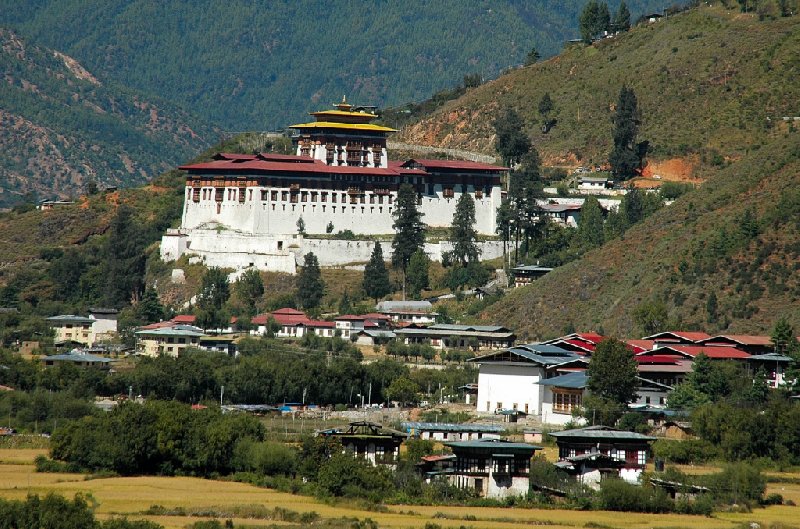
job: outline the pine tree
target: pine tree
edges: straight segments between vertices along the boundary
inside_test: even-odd
[[[146,324],[162,321],[165,315],[165,310],[159,299],[158,294],[153,287],[146,289],[141,299],[135,308],[136,318]]]
[[[244,307],[244,315],[250,317],[254,316],[257,310],[258,304],[265,292],[263,281],[259,272],[254,269],[249,269],[244,272],[234,284],[234,290],[238,299]]]
[[[229,298],[230,294],[229,284],[227,276],[223,270],[217,267],[213,267],[208,269],[201,282],[201,287],[197,297],[196,308],[197,321],[200,326],[207,329],[223,327],[227,322],[227,314],[224,308]]]
[[[602,245],[605,239],[604,232],[604,222],[602,209],[597,199],[590,196],[585,201],[581,208],[580,220],[577,234],[582,244],[588,249],[594,248]]]
[[[591,44],[594,38],[606,31],[610,28],[610,14],[607,4],[599,2],[595,0],[589,0],[582,10],[579,19],[579,28],[583,41],[587,44]]]
[[[392,290],[388,272],[386,268],[382,248],[380,242],[376,242],[369,261],[365,267],[362,285],[365,293],[377,303],[379,299],[389,294]]]
[[[534,64],[540,60],[541,56],[537,49],[533,47],[526,57],[525,64],[527,66]]]
[[[708,323],[716,323],[718,316],[718,300],[715,292],[713,290],[709,296],[707,300],[706,305],[707,319]]]
[[[423,250],[419,250],[413,254],[410,260],[406,276],[407,276],[408,290],[409,296],[415,299],[419,298],[421,291],[429,285],[429,272],[430,260]]]
[[[614,146],[609,157],[609,163],[615,178],[626,180],[634,176],[637,169],[641,166],[643,157],[647,153],[641,151],[640,144],[636,143],[640,121],[637,98],[633,90],[623,85],[620,91],[616,111],[612,119],[613,127],[613,142]]]
[[[310,252],[304,256],[304,263],[299,274],[297,284],[297,298],[301,307],[306,310],[318,307],[324,294],[325,285],[322,278],[318,260],[314,253]]]
[[[109,234],[105,248],[105,262],[104,273],[105,285],[91,285],[99,291],[104,303],[110,306],[118,307],[129,302],[133,298],[137,298],[142,294],[144,287],[144,277],[146,262],[146,256],[144,252],[145,241],[141,227],[133,215],[133,210],[130,206],[123,204],[118,209],[116,214],[111,223]]]
[[[775,352],[781,354],[792,354],[800,352],[800,346],[792,326],[786,318],[782,317],[774,325],[771,335],[771,342],[773,343]]]
[[[402,184],[399,188],[395,210],[393,213],[394,221],[393,227],[395,234],[392,244],[392,262],[395,267],[401,269],[404,275],[404,284],[407,283],[406,272],[410,261],[415,252],[420,251],[424,247],[425,239],[425,225],[422,221],[423,214],[418,210],[417,201],[417,195],[413,187],[409,184]]]
[[[512,107],[506,107],[504,111],[494,120],[493,125],[496,134],[495,141],[495,148],[501,156],[505,164],[512,165],[518,161],[530,148],[530,141],[527,135],[524,131],[524,122],[518,113]]]
[[[639,384],[638,379],[638,366],[627,344],[614,338],[607,338],[600,342],[592,354],[587,371],[589,378],[589,390],[595,395],[620,404],[626,404],[635,400]]]
[[[465,265],[469,262],[477,261],[481,252],[476,243],[477,239],[477,232],[474,226],[476,220],[475,203],[472,197],[469,193],[463,193],[457,202],[451,228],[451,237],[453,249],[450,253],[450,261]]]
[[[543,95],[543,96],[538,105],[538,111],[542,118],[542,132],[547,134],[554,124],[555,124],[556,120],[550,118],[550,114],[554,111],[554,104],[548,92]]]
[[[615,31],[625,32],[629,30],[631,25],[631,14],[625,1],[622,0],[620,4],[617,12],[614,19],[614,24],[613,24]]]
[[[497,210],[496,222],[497,224],[496,233],[501,236],[503,243],[503,249],[504,265],[507,261],[508,244],[510,240],[512,228],[513,214],[510,203],[505,200]]]

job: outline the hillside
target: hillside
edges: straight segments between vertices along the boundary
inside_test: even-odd
[[[492,121],[500,108],[511,106],[519,111],[546,163],[558,165],[585,165],[604,162],[611,145],[611,116],[622,83],[632,86],[637,94],[643,120],[640,137],[651,141],[653,161],[677,158],[691,166],[701,163],[720,165],[740,159],[751,147],[769,142],[776,131],[775,123],[783,116],[798,116],[797,102],[800,98],[800,85],[795,82],[800,66],[800,17],[761,21],[754,15],[744,15],[718,6],[694,9],[653,24],[642,25],[625,34],[587,46],[579,44],[546,61],[514,71],[471,91],[396,135],[394,140],[494,153]],[[555,104],[558,123],[548,135],[541,134],[538,104],[545,93],[549,93]]]
[[[8,30],[0,29],[0,64],[5,82],[0,84],[0,208],[6,207],[24,198],[64,198],[81,194],[89,180],[94,179],[100,187],[139,184],[187,159],[216,139],[214,130],[199,119],[163,101],[144,97],[139,93],[99,79],[74,59],[60,52],[33,44]]]
[[[343,93],[354,103],[383,106],[427,98],[435,91],[461,83],[463,75],[476,72],[490,79],[509,66],[519,64],[534,45],[545,57],[558,51],[564,41],[577,36],[577,15],[585,1],[468,0],[387,2],[319,2],[278,0],[265,4],[240,0],[221,2],[213,0],[152,2],[144,0],[44,0],[30,1],[0,0],[0,24],[16,29],[19,33],[69,54],[96,73],[130,87],[157,94],[177,104],[203,112],[204,117],[229,130],[261,130],[285,126],[305,118],[305,113],[340,99]],[[663,1],[637,0],[627,2],[635,18],[645,11],[662,8]],[[610,2],[613,11],[619,2]]]
[[[797,115],[800,87],[795,81],[800,67],[800,18],[765,21],[716,8],[700,8],[592,47],[575,48],[543,64],[513,72],[454,101],[437,114],[404,132],[406,141],[425,139],[454,147],[491,150],[492,136],[488,124],[498,105],[515,104],[533,127],[537,100],[549,90],[560,110],[558,126],[545,140],[535,133],[533,137],[549,162],[576,162],[580,152],[585,160],[602,161],[610,145],[610,110],[623,81],[633,86],[644,109],[643,135],[656,146],[654,159],[662,161],[670,156],[695,165],[694,172],[707,182],[609,243],[558,269],[531,286],[517,290],[484,312],[483,319],[508,325],[528,339],[551,337],[574,328],[627,336],[642,335],[633,315],[642,304],[663,303],[669,316],[664,326],[713,332],[766,333],[782,315],[800,329],[800,135],[795,124],[780,117]]]

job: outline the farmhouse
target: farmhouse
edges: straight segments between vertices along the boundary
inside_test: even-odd
[[[500,439],[500,436],[504,430],[504,426],[496,425],[467,423],[463,424],[419,422],[403,422],[401,427],[412,437],[417,437],[424,440],[447,441],[465,441],[487,439]]]
[[[541,450],[540,446],[523,443],[516,443],[507,441],[482,439],[475,441],[448,442],[444,445],[450,447],[456,457],[452,472],[449,477],[451,484],[463,489],[475,490],[480,497],[499,498],[528,494],[529,488],[530,461],[536,450]]]
[[[559,461],[570,463],[574,469],[579,470],[580,479],[585,482],[600,482],[601,472],[597,465],[585,465],[585,461],[592,457],[604,456],[621,463],[618,470],[619,477],[629,482],[638,482],[640,476],[645,467],[650,449],[650,444],[656,438],[634,432],[617,430],[606,426],[589,426],[587,427],[550,433],[556,440],[559,451]],[[577,459],[580,455],[585,457]]]
[[[391,322],[400,323],[429,324],[434,323],[437,315],[433,310],[432,304],[428,301],[383,301],[378,304],[376,308],[378,312],[390,318]]]
[[[304,312],[290,308],[282,308],[272,312],[256,316],[250,321],[255,328],[250,333],[254,335],[266,335],[269,330],[269,326],[272,322],[276,327],[275,336],[293,338],[300,338],[309,333],[325,337],[334,337],[336,330],[336,323],[332,322],[311,319]]]
[[[389,162],[385,139],[393,129],[372,123],[377,115],[355,108],[344,101],[334,109],[312,113],[316,121],[291,126],[298,132],[293,137],[295,155],[219,153],[209,162],[180,166],[187,173],[181,229],[168,231],[162,240],[161,250],[162,260],[171,261],[187,253],[199,256],[209,265],[237,268],[255,267],[270,270],[294,273],[297,259],[311,249],[298,232],[298,220],[302,218],[306,232],[313,234],[325,234],[329,225],[359,234],[372,235],[393,233],[393,213],[401,184],[412,184],[427,225],[434,227],[447,227],[451,224],[457,201],[464,193],[473,196],[476,208],[476,229],[480,234],[493,235],[496,230],[496,211],[501,203],[501,179],[507,168],[475,162],[414,159],[403,162]],[[333,252],[334,242],[324,241]],[[348,255],[336,255],[345,260]]]
[[[514,280],[514,287],[521,287],[529,284],[534,281],[539,279],[544,275],[552,271],[552,268],[537,266],[539,265],[522,265],[510,269]]]
[[[203,335],[202,329],[186,325],[175,325],[173,326],[164,326],[153,328],[142,328],[136,332],[136,354],[153,357],[164,355],[178,357],[189,347],[199,345],[199,340]]]
[[[512,346],[517,337],[510,329],[500,326],[461,325],[447,324],[435,324],[428,326],[421,326],[413,325],[395,330],[396,336],[407,344],[420,343],[429,344],[436,349],[461,348],[470,348],[474,350],[488,350],[501,349]]]
[[[384,428],[380,424],[364,421],[350,422],[346,429],[331,429],[319,431],[318,435],[339,440],[345,451],[349,451],[358,457],[364,458],[374,465],[385,465],[393,468],[396,464],[399,456],[399,448],[406,435]]]

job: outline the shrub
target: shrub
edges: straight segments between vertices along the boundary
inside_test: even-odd
[[[718,449],[707,441],[698,439],[677,441],[677,440],[658,439],[653,444],[653,452],[655,457],[660,458],[673,463],[682,464],[696,464],[706,462],[718,456]]]
[[[660,513],[671,512],[675,506],[664,490],[630,484],[618,479],[609,479],[602,482],[598,500],[600,508],[605,510],[637,512]]]

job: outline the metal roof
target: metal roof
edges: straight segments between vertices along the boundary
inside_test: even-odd
[[[432,304],[427,301],[382,301],[377,306],[377,310],[382,312],[389,311],[402,311],[406,310],[413,311],[423,311],[428,312],[432,310]]]
[[[58,316],[48,317],[47,320],[53,322],[59,322],[90,323],[88,324],[94,323],[95,320],[86,317],[75,315],[56,315]]]
[[[443,445],[453,448],[460,449],[484,449],[493,453],[501,454],[508,451],[516,452],[517,451],[529,451],[532,453],[537,450],[542,450],[541,446],[524,443],[513,442],[497,439],[480,439],[482,440],[463,441],[447,442]]]
[[[479,363],[499,362],[508,361],[496,359],[507,354],[519,357],[523,361],[530,362],[544,366],[555,366],[577,360],[586,361],[585,357],[579,355],[559,347],[547,344],[527,344],[517,346],[507,349],[490,353],[470,359],[467,361]]]
[[[791,363],[795,361],[791,356],[782,355],[778,353],[765,353],[767,354],[753,355],[746,360],[751,361],[767,361],[785,363]]]
[[[59,361],[74,362],[107,363],[113,362],[108,358],[88,354],[76,353],[68,353],[46,356],[41,357],[41,360],[46,361]]]
[[[201,329],[192,326],[184,325],[177,325],[173,327],[163,327],[155,329],[140,330],[134,333],[138,335],[157,336],[178,336],[199,337],[204,335]]]
[[[519,266],[512,268],[512,271],[520,271],[541,272],[549,272],[553,270],[553,268],[543,267],[536,265],[522,265],[524,266]]]
[[[583,389],[587,387],[589,378],[585,371],[578,371],[538,381],[538,384],[544,386],[550,386],[573,389]]]
[[[584,438],[618,440],[640,440],[644,441],[655,440],[656,438],[651,436],[647,436],[636,432],[619,430],[605,426],[590,426],[588,427],[557,432],[552,432],[549,434],[557,439]]]
[[[412,429],[419,430],[423,430],[451,432],[476,432],[499,433],[504,431],[504,426],[496,425],[469,423],[460,424],[452,423],[413,422],[402,422],[401,426],[408,431]]]
[[[435,324],[428,327],[428,329],[440,330],[461,331],[494,332],[492,333],[503,332],[512,332],[508,328],[496,325],[467,325],[445,324]]]

